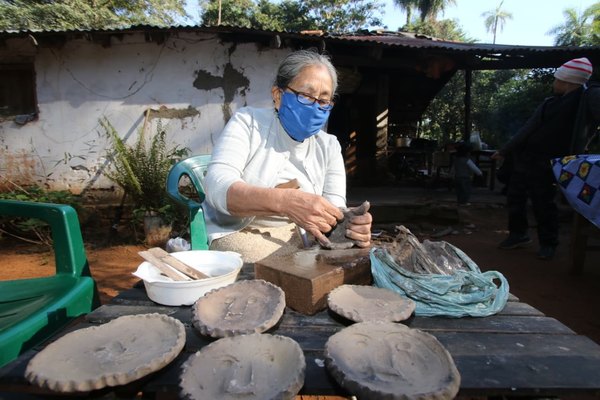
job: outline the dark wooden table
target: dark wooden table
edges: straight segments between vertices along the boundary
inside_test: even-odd
[[[483,318],[462,318],[458,319],[414,317],[404,323],[410,327],[420,329],[435,335],[452,355],[462,378],[459,397],[508,395],[513,396],[555,396],[600,395],[600,346],[585,336],[578,335],[557,320],[546,316],[513,296],[503,311],[496,315]],[[109,304],[102,306],[70,326],[58,336],[77,329],[105,323],[119,316],[148,313],[162,313],[181,320],[186,326],[187,342],[183,351],[173,363],[159,371],[128,385],[86,394],[86,397],[132,398],[136,393],[143,392],[147,398],[177,398],[180,365],[191,355],[214,340],[200,335],[191,324],[191,307],[175,307],[161,306],[149,300],[141,283],[115,297]],[[279,324],[269,332],[290,337],[299,343],[304,351],[307,365],[305,383],[300,394],[313,395],[333,395],[350,396],[330,376],[323,364],[323,348],[328,337],[352,323],[338,317],[327,310],[312,316],[303,315],[287,308]],[[27,363],[41,348],[37,348],[23,354],[20,358],[0,369],[0,398],[43,398],[51,394],[27,384],[24,374]],[[247,279],[253,276],[252,265],[245,265],[241,277]]]

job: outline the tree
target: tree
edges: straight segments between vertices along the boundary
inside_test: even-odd
[[[418,7],[420,11],[420,17],[422,22],[426,20],[436,20],[438,14],[443,13],[447,6],[456,4],[456,0],[418,0]]]
[[[220,24],[251,28],[256,14],[258,10],[256,3],[251,0],[209,0],[201,3],[201,7],[203,11],[201,23],[205,25],[211,25],[215,26]],[[220,13],[220,22],[219,20]]]
[[[595,45],[600,44],[599,36],[600,30],[600,3],[596,3],[579,13],[573,8],[568,8],[563,11],[565,22],[561,25],[556,26],[547,33],[555,36],[555,45],[560,46],[578,46]]]
[[[314,19],[309,16],[302,2],[287,0],[282,1],[278,4],[272,3],[268,0],[258,0],[257,11],[253,18],[252,26],[259,29],[283,31],[297,31],[317,29],[317,25]]]
[[[256,2],[253,0],[206,0],[201,3],[202,15],[201,22],[205,25],[217,25],[219,3],[221,3],[221,24],[227,25],[266,30],[287,31],[298,31],[318,28],[313,18],[308,16],[308,11],[302,2],[291,0],[284,0],[279,3],[273,3],[268,0],[259,0]]]
[[[306,0],[302,2],[309,17],[314,20],[318,29],[328,32],[334,32],[338,33],[347,32],[353,32],[375,26],[380,26],[382,21],[380,16],[383,8],[383,4],[375,0]]]
[[[406,25],[410,25],[412,18],[412,12],[419,7],[419,0],[394,0],[394,5],[398,7],[401,11],[405,11],[406,13]]]
[[[593,8],[591,11],[594,17],[593,16],[592,27],[592,42],[595,46],[600,44],[600,3],[597,3],[592,6]]]
[[[170,26],[180,17],[187,17],[185,10],[185,0],[107,0],[100,2],[96,0],[0,0],[0,30],[45,30],[102,29],[121,28],[139,24],[146,24],[158,26]]]
[[[467,36],[467,35],[458,24],[457,20],[445,19],[444,20],[414,21],[403,28],[404,30],[437,38],[448,40],[466,42],[471,42],[475,41]]]
[[[461,133],[464,123],[464,71],[458,71],[444,86],[429,105],[422,117],[421,122],[421,128],[422,136],[432,139],[436,139],[441,144],[453,142],[462,137]]]
[[[485,17],[484,24],[488,33],[493,33],[493,44],[497,43],[496,42],[496,38],[498,27],[502,31],[507,19],[512,19],[512,15],[509,11],[502,10],[503,0],[502,0],[498,6],[494,10],[490,10],[482,14],[482,17]]]
[[[318,29],[329,32],[351,32],[382,24],[380,14],[383,8],[382,4],[372,0],[285,0],[279,3],[273,3],[268,0],[222,0],[222,16],[221,20],[222,24],[260,29],[295,31],[314,29]],[[205,0],[202,4],[203,11],[202,23],[208,25],[216,25],[218,10],[218,0]]]

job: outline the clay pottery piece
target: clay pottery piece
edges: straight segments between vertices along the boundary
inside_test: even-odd
[[[266,281],[258,279],[240,281],[212,291],[196,301],[193,307],[193,325],[204,335],[215,337],[227,337],[244,334],[265,332],[276,324],[282,316],[285,309],[285,295],[282,289],[275,285]]]
[[[397,322],[406,320],[411,316],[415,309],[416,305],[414,301],[403,297],[399,294],[388,289],[371,286],[361,285],[351,285],[348,284],[339,286],[328,294],[327,301],[329,308],[336,313],[354,322],[375,321],[382,321]]]
[[[293,399],[303,385],[306,365],[302,349],[294,340],[283,336],[259,333],[220,339],[204,347],[184,363],[180,383],[182,398],[193,399],[246,400]]]
[[[340,209],[343,213],[344,216],[342,220],[338,222],[332,230],[325,235],[329,239],[329,243],[320,243],[321,247],[328,249],[333,249],[337,250],[353,248],[354,242],[350,239],[346,237],[346,233],[348,222],[355,216],[364,215],[370,208],[370,203],[367,200],[357,207],[345,208],[341,207]]]
[[[460,382],[460,375],[449,353],[434,336],[419,330],[410,328],[404,325],[390,322],[362,322],[350,326],[331,336],[326,343],[325,349],[326,365],[329,371],[340,385],[362,400],[376,399],[403,400],[430,400],[453,399],[459,390]]]
[[[185,326],[178,320],[162,314],[143,314],[131,316],[123,316],[102,325],[78,330],[67,334],[49,345],[31,359],[26,369],[25,376],[32,384],[58,392],[86,392],[103,388],[126,384],[145,376],[162,368],[174,360],[184,347],[186,341]]]

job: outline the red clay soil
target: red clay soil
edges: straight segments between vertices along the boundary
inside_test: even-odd
[[[600,252],[588,252],[584,274],[580,276],[569,275],[568,245],[570,225],[570,216],[563,216],[561,223],[561,242],[554,260],[544,261],[536,259],[537,245],[524,249],[506,251],[497,249],[497,245],[505,236],[505,211],[501,208],[482,205],[461,208],[461,223],[453,226],[454,232],[440,238],[458,246],[476,262],[482,270],[498,270],[508,278],[511,293],[550,316],[556,318],[576,332],[587,336],[600,344]],[[140,245],[120,245],[108,247],[99,247],[91,241],[105,242],[106,237],[89,237],[84,233],[87,255],[92,273],[98,284],[102,303],[107,302],[120,291],[128,288],[138,280],[132,273],[143,259],[136,253],[146,247]],[[46,251],[32,251],[31,246],[16,243],[0,237],[0,280],[44,275],[53,273],[53,255]],[[443,231],[448,226],[429,224],[410,228],[422,239],[433,233]]]

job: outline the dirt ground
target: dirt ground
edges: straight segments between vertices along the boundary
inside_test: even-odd
[[[497,249],[497,245],[505,236],[505,211],[501,207],[475,204],[459,209],[460,222],[452,227],[452,232],[438,238],[458,246],[478,264],[482,270],[498,270],[508,278],[511,293],[550,316],[559,320],[576,332],[587,336],[600,344],[600,252],[588,252],[584,274],[580,276],[569,275],[568,245],[571,214],[561,215],[561,242],[554,260],[544,261],[536,259],[537,245],[524,249],[506,251]],[[102,303],[107,302],[120,291],[128,288],[138,280],[132,273],[143,259],[136,252],[145,249],[143,245],[117,245],[106,247],[98,245],[107,241],[108,230],[100,231],[107,233],[91,235],[84,230],[84,240],[91,271],[98,284]],[[53,273],[53,257],[51,253],[0,237],[0,280],[46,275]],[[414,224],[408,227],[422,239],[451,230],[447,225],[439,225],[429,221],[422,224]]]

